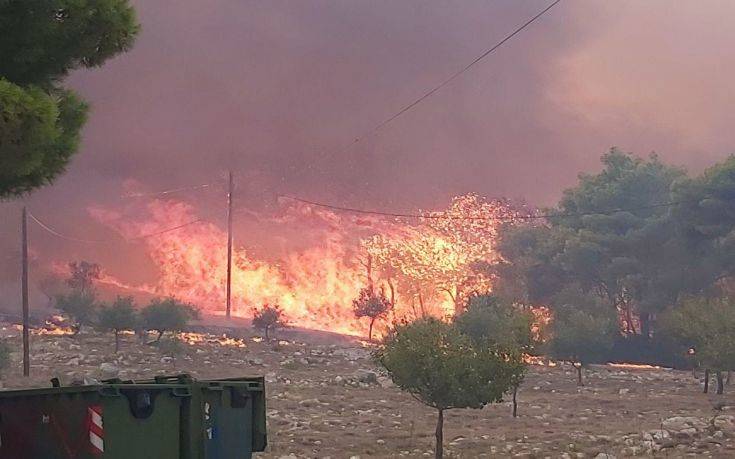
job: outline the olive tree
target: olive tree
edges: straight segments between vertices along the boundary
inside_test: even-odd
[[[375,351],[375,360],[386,369],[395,384],[423,404],[437,410],[436,441],[435,458],[443,458],[443,420],[445,410],[456,408],[481,408],[488,404],[502,401],[502,395],[511,389],[518,374],[523,371],[523,366],[519,355],[504,352],[486,342],[479,343],[462,333],[456,326],[428,316],[409,324],[400,324],[391,329],[381,346]]]
[[[158,335],[155,341],[157,344],[166,331],[175,332],[180,331],[185,328],[189,321],[199,318],[199,312],[193,305],[182,302],[172,297],[162,299],[155,299],[141,311],[141,319],[143,327],[147,330],[157,331]]]
[[[118,296],[114,302],[110,305],[101,307],[98,316],[98,326],[103,329],[113,331],[115,339],[115,354],[119,351],[120,332],[124,330],[133,330],[137,325],[138,319],[133,297],[124,297]]]
[[[735,304],[730,298],[724,297],[709,298],[705,297],[687,297],[664,314],[661,320],[663,327],[662,331],[682,346],[682,350],[693,349],[693,356],[699,364],[705,368],[704,392],[708,392],[709,371],[714,369],[717,382],[717,394],[722,394],[724,390],[723,373],[735,369],[735,349],[732,345],[735,340]]]

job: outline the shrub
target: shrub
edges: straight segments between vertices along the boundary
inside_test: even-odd
[[[283,313],[278,304],[272,305],[266,304],[260,309],[254,309],[253,312],[252,326],[255,328],[263,331],[266,340],[270,340],[269,331],[288,326]]]
[[[392,305],[389,299],[385,296],[383,292],[375,293],[373,289],[369,288],[364,288],[360,290],[358,298],[353,300],[353,311],[356,318],[370,317],[368,336],[368,340],[372,342],[372,335],[374,323],[377,319],[385,317],[391,309]]]

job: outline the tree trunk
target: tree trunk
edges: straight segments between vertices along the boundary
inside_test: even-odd
[[[731,370],[728,370],[727,373],[725,383],[726,385],[730,385],[731,377]]]
[[[704,375],[704,384],[703,393],[708,393],[709,385],[710,374],[710,370],[707,368],[705,368]]]
[[[442,459],[443,457],[443,409],[438,409],[438,416],[436,430],[435,434],[436,440],[435,459]]]
[[[723,376],[722,371],[718,370],[716,373],[717,386],[717,390],[716,392],[718,395],[722,395],[724,391]]]
[[[516,418],[517,416],[517,399],[518,385],[515,385],[513,388],[512,400],[513,406],[513,417]]]
[[[269,341],[269,326],[265,326],[264,330],[265,336],[265,340],[268,341]]]
[[[160,342],[161,339],[163,335],[164,331],[162,330],[156,330],[158,334],[157,337],[155,341],[156,343]]]
[[[426,317],[426,312],[422,294],[419,291],[418,296],[418,297],[421,313],[421,318]]]
[[[116,329],[114,333],[115,335],[115,353],[118,353],[119,351],[119,331],[117,330]]]
[[[369,342],[371,343],[373,342],[372,335],[374,323],[376,319],[375,317],[371,317],[370,323],[369,326],[369,334],[368,339],[369,337]]]
[[[577,371],[577,386],[582,386],[584,385],[582,377],[582,365],[581,363],[579,364],[573,364],[574,367]]]
[[[651,314],[646,312],[641,312],[639,315],[640,324],[641,328],[641,335],[646,339],[650,338]]]

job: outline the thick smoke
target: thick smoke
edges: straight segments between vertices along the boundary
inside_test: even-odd
[[[140,1],[135,1],[144,30],[133,50],[101,68],[72,75],[70,83],[91,101],[93,109],[80,152],[63,179],[26,200],[36,213],[67,232],[83,238],[111,237],[110,229],[89,217],[88,207],[122,208],[120,196],[132,179],[140,189],[164,189],[222,180],[227,169],[237,172],[238,205],[262,212],[277,204],[276,194],[283,193],[355,206],[396,210],[443,207],[453,195],[471,191],[490,196],[521,197],[534,204],[550,205],[581,170],[593,170],[600,154],[613,145],[643,154],[656,150],[666,159],[697,170],[731,152],[735,139],[732,106],[735,99],[727,44],[734,42],[728,20],[735,12],[732,1],[673,3],[664,0],[607,2],[565,1],[511,42],[413,111],[346,151],[342,147],[455,71],[546,5],[545,1],[462,2],[392,1],[267,1],[216,0]],[[32,247],[39,263],[53,259],[91,258],[115,270],[144,277],[156,274],[140,245],[121,244],[100,248],[65,243],[33,229]],[[2,204],[3,279],[15,293],[19,202]],[[188,194],[206,218],[221,222],[224,210],[221,191]],[[258,221],[241,218],[236,227],[248,246],[259,246]]]

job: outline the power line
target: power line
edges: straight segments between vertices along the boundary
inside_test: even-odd
[[[137,192],[133,192],[120,196],[123,198],[137,198],[146,197],[161,196],[190,190],[205,189],[217,185],[217,183],[208,183],[204,184],[197,185],[164,190],[156,192],[143,193]]]
[[[599,215],[609,215],[620,212],[632,212],[673,206],[685,203],[691,201],[676,201],[629,208],[621,208],[605,210],[581,212],[552,214],[540,214],[522,215],[503,217],[490,217],[458,216],[435,212],[424,214],[398,213],[354,208],[334,205],[312,201],[288,195],[278,195],[280,197],[315,206],[340,211],[362,214],[384,216],[398,218],[433,219],[464,220],[498,220],[502,221],[542,219],[577,217]]]
[[[82,239],[66,235],[56,230],[39,219],[28,211],[28,216],[42,228],[51,234],[63,239],[75,242],[94,244],[109,243],[118,242],[118,240],[108,239],[110,240],[98,240]],[[123,238],[128,241],[143,239],[166,233],[180,229],[193,224],[199,223],[204,221],[204,219],[201,218],[179,225],[158,231],[137,236],[130,238]]]
[[[360,142],[365,138],[373,134],[394,120],[415,107],[474,66],[499,48],[558,4],[562,0],[555,0],[555,1],[528,20],[496,44],[484,52],[469,63],[410,103],[369,130],[362,135],[355,138],[351,143],[335,153],[342,153],[353,145]]]

